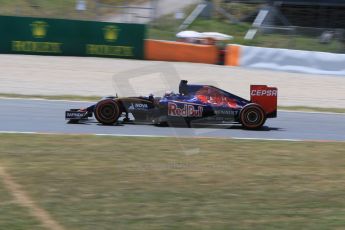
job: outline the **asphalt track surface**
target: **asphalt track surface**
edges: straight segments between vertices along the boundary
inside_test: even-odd
[[[337,141],[345,141],[345,114],[317,113],[292,112],[278,111],[278,118],[274,119],[268,119],[262,130],[256,131],[243,130],[238,126],[219,126],[192,128],[183,128],[157,127],[153,125],[125,124],[126,125],[103,126],[91,120],[85,124],[67,124],[64,118],[64,113],[66,109],[85,107],[93,103],[85,102],[53,101],[45,100],[0,99],[0,133],[13,132],[54,133],[69,134],[92,134],[103,135],[126,136],[162,136],[185,137],[203,137],[226,138],[264,139],[285,140]]]

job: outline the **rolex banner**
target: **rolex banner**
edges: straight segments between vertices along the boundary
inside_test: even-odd
[[[73,56],[89,56],[112,57],[122,58],[143,59],[145,29],[145,25],[135,24],[110,23],[102,22],[85,21],[54,19],[34,18],[24,17],[0,16],[0,53],[50,55]]]

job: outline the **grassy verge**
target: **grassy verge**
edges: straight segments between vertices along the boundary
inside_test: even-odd
[[[345,113],[345,108],[322,108],[316,107],[298,106],[279,106],[278,109],[282,110],[297,111],[314,112],[326,112],[341,113]]]
[[[113,9],[109,7],[100,7],[99,3],[100,4],[107,4],[111,6],[118,6],[122,4],[122,2],[117,0],[106,0],[90,1],[86,1],[86,10],[81,12],[76,10],[76,0],[61,0],[57,1],[37,0],[0,0],[0,14],[3,15],[31,16],[36,17],[44,17],[73,19],[96,20],[100,16],[119,13],[119,10]],[[135,4],[145,2],[148,0],[126,0],[126,3],[131,4]]]
[[[7,98],[21,98],[25,99],[26,98],[43,99],[56,100],[65,100],[86,101],[96,101],[100,100],[101,96],[88,96],[66,95],[49,95],[51,96],[45,95],[30,95],[12,94],[8,94],[0,93],[0,97]],[[345,107],[344,109],[340,108],[321,108],[317,107],[299,106],[280,106],[277,108],[282,110],[299,111],[319,112],[323,112],[345,113]]]
[[[36,229],[39,230],[44,229],[39,226],[40,223],[32,217],[27,209],[22,207],[15,203],[11,194],[7,191],[3,185],[1,178],[0,181],[0,229],[25,229],[32,230]]]
[[[345,179],[344,166],[344,143],[306,143],[197,139],[155,138],[120,138],[84,136],[0,135],[0,163],[15,180],[39,206],[48,211],[52,217],[67,229],[244,229],[339,229],[344,226],[345,204],[343,183]],[[8,220],[19,229],[30,229],[25,222],[21,225],[13,212],[1,212],[0,229],[7,229],[4,221]],[[4,189],[0,179],[0,200],[12,200],[7,194],[3,195]]]

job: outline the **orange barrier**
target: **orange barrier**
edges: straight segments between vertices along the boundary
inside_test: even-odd
[[[148,60],[171,61],[186,62],[202,63],[213,64],[217,64],[219,57],[219,52],[217,47],[212,45],[201,45],[179,42],[166,41],[156,40],[145,40],[145,59]]]
[[[236,45],[228,45],[226,48],[225,65],[230,66],[238,66],[240,65],[239,61],[240,55],[240,46]]]

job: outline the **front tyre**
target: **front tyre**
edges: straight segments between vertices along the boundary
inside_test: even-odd
[[[243,107],[243,108],[240,113],[240,121],[244,128],[253,130],[254,129],[260,129],[264,124],[266,120],[266,116],[265,112],[260,105],[253,103],[252,103]]]
[[[97,121],[105,125],[111,125],[115,123],[118,119],[121,113],[120,112],[120,108],[117,102],[111,99],[106,99],[97,103],[95,107],[94,114]]]

